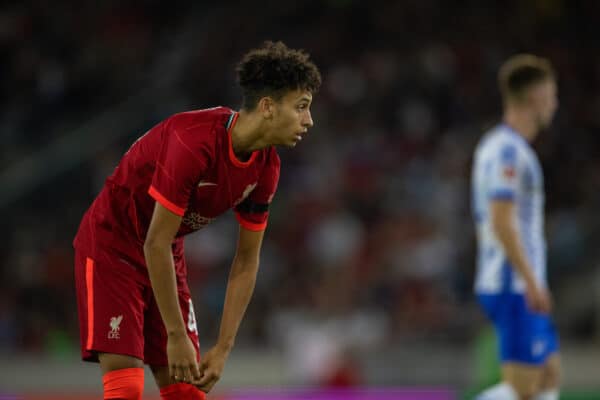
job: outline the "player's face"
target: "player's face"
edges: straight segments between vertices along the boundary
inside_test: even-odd
[[[273,112],[268,141],[274,145],[281,145],[289,147],[294,147],[314,124],[310,112],[310,107],[312,100],[312,95],[309,91],[299,90],[293,90],[285,94],[279,101],[275,102]]]
[[[533,109],[536,115],[539,129],[543,129],[548,128],[558,107],[557,88],[556,81],[549,79],[538,84],[531,88],[530,98]]]

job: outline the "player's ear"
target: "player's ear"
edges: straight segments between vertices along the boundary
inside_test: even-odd
[[[260,99],[257,107],[259,111],[263,116],[266,119],[271,119],[273,116],[275,103],[273,99],[269,96],[265,96]]]

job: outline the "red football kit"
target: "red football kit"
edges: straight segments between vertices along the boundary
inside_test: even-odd
[[[167,365],[166,334],[152,291],[143,252],[143,246],[156,201],[183,219],[172,246],[180,304],[189,335],[198,350],[198,338],[189,289],[186,282],[186,266],[183,251],[183,237],[205,226],[218,216],[233,208],[239,224],[248,230],[263,231],[267,225],[268,207],[276,190],[279,176],[280,161],[274,147],[254,151],[245,162],[235,157],[231,142],[231,131],[239,114],[228,108],[218,107],[177,114],[161,122],[136,141],[123,157],[114,172],[107,180],[102,190],[84,216],[74,241],[76,282],[80,322],[82,356],[84,360],[97,360],[95,352],[131,355],[154,365]]]

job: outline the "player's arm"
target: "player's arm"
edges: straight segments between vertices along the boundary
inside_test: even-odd
[[[514,201],[507,199],[493,199],[490,205],[491,221],[492,227],[496,236],[502,245],[508,259],[513,267],[520,275],[524,280],[527,288],[530,304],[534,310],[542,312],[548,312],[550,307],[548,300],[538,299],[539,290],[533,274],[533,269],[526,256],[518,230],[516,226],[516,213]]]
[[[178,301],[174,264],[171,246],[180,225],[182,218],[168,210],[157,201],[155,207],[144,245],[144,253],[153,290],[168,335],[182,335],[187,333]]]
[[[259,255],[264,233],[264,231],[253,231],[240,226],[239,231],[239,235],[236,253],[231,268],[229,276],[221,324],[217,345],[228,352],[233,346],[235,341],[235,337],[241,321],[253,292],[259,265]]]
[[[532,271],[531,265],[526,257],[516,225],[515,218],[515,206],[513,200],[501,200],[497,199],[492,201],[490,206],[492,227],[496,236],[501,243],[510,262],[523,278],[527,286],[532,286],[536,284]]]
[[[203,358],[200,368],[203,375],[197,385],[201,390],[208,392],[220,377],[225,361],[234,345],[237,332],[253,292],[255,285],[259,264],[259,255],[265,230],[255,231],[240,226],[237,248],[230,272],[227,287],[218,340],[215,346]]]
[[[167,351],[169,355],[169,364],[170,375],[176,380],[184,380],[191,383],[193,377],[200,377],[197,369],[195,349],[188,337],[178,298],[174,264],[171,246],[180,225],[182,217],[170,211],[158,202],[156,203],[144,245],[144,252],[149,275],[155,299],[168,335]]]

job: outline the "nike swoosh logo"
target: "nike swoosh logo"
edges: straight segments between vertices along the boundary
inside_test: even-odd
[[[217,184],[216,183],[208,182],[201,181],[197,186],[199,187],[210,186],[217,186]]]

